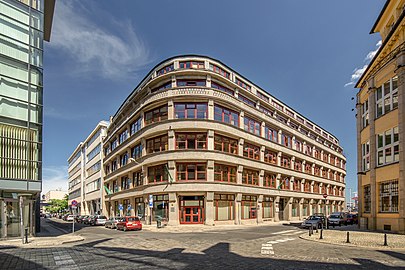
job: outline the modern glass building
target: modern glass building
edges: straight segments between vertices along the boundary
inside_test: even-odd
[[[39,230],[39,198],[42,186],[41,182],[42,141],[43,78],[43,41],[49,41],[55,2],[54,0],[0,0],[0,154],[0,238],[20,236],[23,228],[29,228],[29,232],[33,234]]]

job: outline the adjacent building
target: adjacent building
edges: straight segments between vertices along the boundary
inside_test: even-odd
[[[345,208],[345,156],[337,138],[332,134],[294,110],[221,62],[209,57],[194,55],[185,55],[168,59],[155,66],[128,97],[112,118],[104,143],[104,214],[109,216],[138,215],[147,223],[160,219],[167,219],[169,225],[186,224],[238,224],[285,220],[299,220],[313,213],[340,211]]]
[[[69,206],[71,206],[72,199],[78,201],[77,209],[72,212],[83,215],[92,215],[101,213],[102,209],[103,196],[102,183],[103,179],[102,164],[102,155],[103,143],[102,138],[106,136],[106,130],[109,124],[105,121],[101,121],[85,140],[78,145],[68,160],[68,182]]]
[[[43,41],[50,41],[50,36],[55,0],[0,0],[0,14],[1,18],[0,27],[0,117],[0,238],[20,236],[24,228],[29,228],[29,233],[33,234],[39,230],[39,214],[42,173],[42,136],[43,86]]]
[[[43,195],[42,194],[41,207],[41,213],[45,213],[45,207],[48,206],[51,201],[52,200],[56,199],[59,200],[63,200],[67,194],[67,192],[66,191],[58,190],[51,190],[49,191]]]
[[[405,1],[387,1],[371,30],[370,34],[379,33],[382,40],[382,45],[355,86],[360,89],[357,95],[357,132],[359,212],[361,226],[374,230],[387,230],[405,233],[405,181],[404,176],[405,162],[404,149],[405,127],[405,41],[403,33],[405,10]]]

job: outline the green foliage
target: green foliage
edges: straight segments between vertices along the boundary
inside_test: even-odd
[[[46,212],[55,213],[64,212],[68,207],[68,195],[66,195],[63,200],[57,199],[51,199],[49,205],[45,207],[46,211]]]

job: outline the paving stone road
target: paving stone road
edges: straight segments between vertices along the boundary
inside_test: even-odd
[[[214,230],[195,233],[173,233],[162,231],[121,232],[98,227],[83,227],[79,233],[88,240],[82,242],[50,248],[38,247],[34,248],[0,247],[0,269],[143,269],[286,269],[405,269],[405,251],[375,250],[352,247],[338,246],[299,239],[299,235],[306,232],[293,227],[280,226],[264,227],[253,227],[228,231]],[[271,244],[275,254],[262,254],[263,244]]]

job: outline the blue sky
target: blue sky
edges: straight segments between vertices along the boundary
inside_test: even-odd
[[[344,0],[336,1],[314,0],[309,1],[291,0],[217,1],[169,0],[147,1],[93,1],[56,1],[51,41],[45,45],[44,70],[43,192],[58,188],[67,189],[67,159],[80,141],[84,140],[100,120],[108,120],[143,77],[159,62],[174,55],[187,54],[202,54],[218,59],[325,129],[338,137],[347,158],[347,189],[357,190],[356,155],[355,102],[352,98],[356,93],[353,84],[378,48],[379,34],[368,35],[386,0]]]

